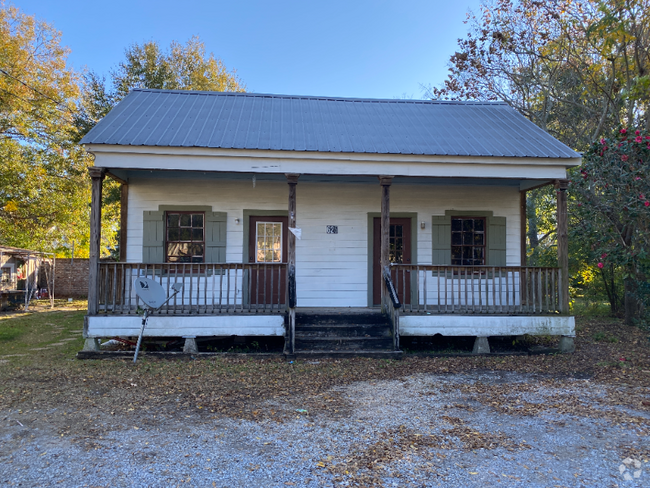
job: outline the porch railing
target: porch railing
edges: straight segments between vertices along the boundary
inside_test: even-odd
[[[394,286],[389,268],[385,267],[382,274],[386,289],[387,297],[385,297],[385,304],[386,310],[391,320],[393,337],[393,347],[395,351],[398,351],[400,346],[399,312],[401,305],[397,292]]]
[[[176,263],[154,264],[126,263],[100,263],[98,309],[99,313],[114,314],[135,314],[138,310],[138,302],[133,285],[134,279],[139,276],[154,279],[166,290],[168,296],[172,294],[172,284],[183,283],[183,290],[160,309],[159,314],[282,313],[286,312],[286,264],[268,263],[243,264],[237,263]]]
[[[401,302],[403,313],[468,314],[501,314],[516,315],[559,314],[562,309],[560,286],[560,269],[548,267],[522,267],[464,266],[408,265],[391,265],[391,274]]]

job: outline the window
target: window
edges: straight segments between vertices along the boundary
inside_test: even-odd
[[[165,244],[165,261],[173,263],[197,263],[204,262],[205,250],[204,212],[174,212],[166,211]]]
[[[257,222],[256,224],[256,249],[255,256],[256,262],[261,263],[282,262],[282,222]]]
[[[389,235],[389,263],[403,264],[404,250],[404,246],[403,225],[394,224],[390,224]]]
[[[486,219],[483,217],[451,217],[451,265],[485,265],[486,247]]]
[[[0,285],[1,289],[8,289],[12,287],[12,269],[9,267],[4,267],[2,268],[1,269],[1,281]]]

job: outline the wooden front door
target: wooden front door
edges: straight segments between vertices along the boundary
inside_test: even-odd
[[[411,264],[411,218],[390,218],[389,247],[389,259],[391,263],[404,264]],[[373,305],[381,305],[381,281],[382,277],[380,265],[381,253],[381,218],[374,218],[373,233]],[[407,280],[396,281],[397,275],[393,269],[391,276],[400,300],[404,304],[410,304],[411,299],[410,282],[410,273],[406,273]],[[401,280],[402,275],[398,276]]]
[[[287,245],[288,217],[266,216],[251,216],[249,223],[249,263],[255,264],[274,263],[287,263]],[[285,270],[280,271],[279,267],[255,266],[251,269],[250,284],[251,305],[260,304],[276,304],[280,305],[285,303],[286,274]]]

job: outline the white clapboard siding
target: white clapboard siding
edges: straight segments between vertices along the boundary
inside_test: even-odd
[[[444,305],[476,305],[480,303],[484,306],[516,306],[520,305],[519,280],[518,272],[515,276],[514,287],[511,277],[506,284],[506,278],[496,279],[475,278],[461,281],[452,278],[438,280],[435,275],[431,276],[427,273],[421,273],[418,296],[419,304],[424,306],[426,294],[426,304],[430,306]],[[426,291],[425,295],[425,285],[423,277],[427,274]],[[401,284],[397,283],[399,293],[401,291]]]
[[[299,181],[297,187],[297,226],[302,229],[302,239],[297,241],[296,258],[298,305],[308,307],[363,307],[368,305],[368,215],[380,213],[381,191],[377,179],[369,178],[367,183],[330,183]],[[251,180],[135,178],[129,180],[128,233],[127,261],[136,263],[142,261],[143,211],[158,211],[160,206],[190,205],[211,206],[213,211],[227,213],[227,237],[226,262],[241,263],[244,249],[244,210],[287,211],[288,185],[283,181],[257,181],[254,188]],[[516,186],[468,186],[432,184],[407,184],[396,180],[391,188],[391,212],[416,214],[413,232],[416,250],[414,264],[432,264],[431,216],[445,215],[445,210],[464,211],[492,211],[493,215],[506,218],[507,265],[520,265],[520,237],[519,192]],[[338,225],[338,234],[326,234],[326,225]],[[420,229],[420,222],[425,222],[425,229]]]
[[[169,297],[173,294],[172,285],[178,283],[183,285],[182,290],[169,301],[169,305],[183,306],[200,305],[215,305],[220,303],[224,305],[227,303],[231,305],[236,304],[241,305],[243,285],[249,281],[244,279],[244,274],[242,270],[224,270],[221,274],[218,270],[215,274],[210,274],[207,278],[203,276],[183,276],[179,273],[175,276],[158,276],[154,279],[163,287]],[[137,274],[134,270],[125,270],[127,277],[125,284],[125,294],[126,300],[130,300],[135,305],[137,298],[133,283]],[[151,273],[141,271],[138,275],[151,277]]]

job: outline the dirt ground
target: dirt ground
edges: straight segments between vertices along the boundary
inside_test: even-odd
[[[401,361],[366,359],[299,361],[223,357],[179,361],[144,359],[135,366],[129,360],[75,360],[74,353],[82,344],[74,340],[83,312],[73,308],[46,316],[52,330],[51,342],[13,349],[6,322],[0,322],[0,484],[30,486],[166,486],[185,483],[195,486],[410,486],[480,486],[493,483],[510,486],[646,486],[650,477],[650,346],[647,332],[610,319],[579,318],[575,354],[565,355],[436,358],[407,356]],[[185,450],[202,459],[218,459],[222,470],[203,460],[186,473]],[[155,443],[157,455],[148,460],[144,442]],[[244,469],[240,459],[247,459],[256,469]],[[133,479],[133,470],[146,474]],[[579,467],[570,463],[577,455]],[[34,317],[22,317],[27,325]]]

